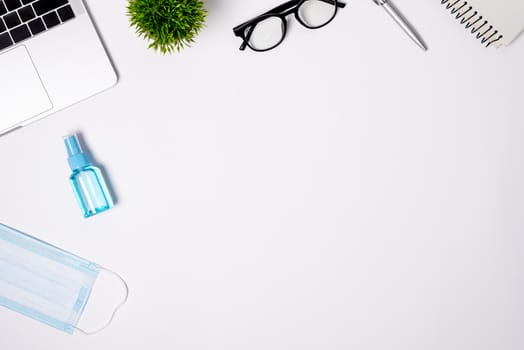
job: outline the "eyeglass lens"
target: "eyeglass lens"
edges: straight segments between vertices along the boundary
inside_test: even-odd
[[[252,31],[249,37],[249,46],[256,50],[267,50],[274,47],[279,44],[282,39],[284,35],[284,25],[283,20],[279,17],[269,17],[257,23],[253,29],[247,29]]]
[[[322,26],[328,23],[335,16],[336,10],[336,1],[308,0],[301,4],[298,10],[298,16],[303,23],[305,25],[310,28],[317,28]]]
[[[282,40],[285,34],[285,25],[282,18],[276,16],[272,16],[262,20],[256,24],[254,28],[250,28],[246,29],[248,38],[248,43],[251,48],[262,51],[271,49],[279,44]],[[305,26],[312,29],[321,27],[331,21],[335,15],[337,9],[335,0],[305,0],[300,6],[297,11],[298,18]]]

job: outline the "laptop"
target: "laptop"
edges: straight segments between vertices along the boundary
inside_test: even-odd
[[[10,132],[102,91],[116,84],[117,76],[108,57],[82,0],[0,0],[0,135]]]

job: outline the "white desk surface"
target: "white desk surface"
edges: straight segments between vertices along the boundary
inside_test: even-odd
[[[470,37],[436,1],[397,0],[397,5],[421,32],[431,49],[426,54],[416,47],[384,12],[368,1],[351,1],[330,26],[318,31],[308,31],[293,21],[285,43],[267,54],[239,51],[240,40],[232,35],[232,27],[278,3],[273,0],[209,0],[207,25],[192,48],[166,57],[149,50],[128,26],[124,1],[91,0],[87,2],[120,76],[117,87],[0,139],[0,221],[119,272],[130,285],[130,299],[107,330],[92,337],[62,333],[5,309],[0,309],[0,349],[134,350],[145,349],[256,349],[519,350],[524,348],[524,212],[524,37],[504,50],[487,50]],[[62,135],[80,130],[97,161],[104,165],[118,202],[113,210],[88,220],[82,218],[67,179],[69,172]],[[108,310],[92,301],[89,317],[107,318]],[[119,287],[98,292],[100,302],[119,297]]]

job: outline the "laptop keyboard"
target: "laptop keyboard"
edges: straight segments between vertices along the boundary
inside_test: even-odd
[[[70,5],[68,0],[0,0],[0,51],[29,38],[67,21],[75,17],[74,13]]]

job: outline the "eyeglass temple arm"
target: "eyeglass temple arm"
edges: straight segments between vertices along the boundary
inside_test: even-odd
[[[344,8],[346,5],[347,4],[339,1],[337,1],[337,7]],[[321,1],[332,4],[334,3],[334,0],[321,0]]]
[[[265,14],[272,13],[280,13],[292,8],[297,5],[302,1],[300,0],[291,0],[289,1],[284,3],[276,7],[271,10],[266,12]],[[319,0],[321,1],[330,4],[335,4],[336,1],[337,8],[338,7],[343,8],[347,5],[346,4],[339,1],[333,0]]]
[[[243,41],[240,47],[239,46],[239,50],[240,50],[244,51],[247,46],[249,40],[254,29],[254,26],[250,26],[246,34],[243,36],[241,36],[243,40]]]

